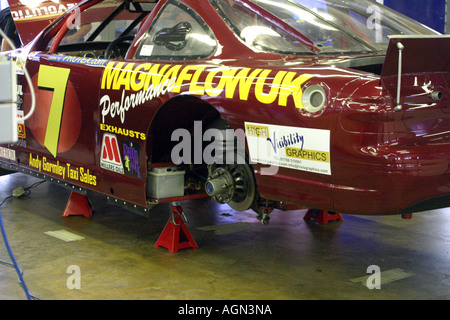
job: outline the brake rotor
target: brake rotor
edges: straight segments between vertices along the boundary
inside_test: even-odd
[[[205,184],[205,191],[211,196],[214,201],[221,203],[227,203],[232,208],[237,211],[243,211],[249,209],[253,202],[255,195],[255,184],[252,172],[248,164],[238,164],[234,165],[227,165],[221,166],[211,165],[209,169],[209,176],[207,181]]]

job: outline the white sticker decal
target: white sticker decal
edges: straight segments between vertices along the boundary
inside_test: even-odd
[[[15,161],[16,159],[15,150],[9,149],[8,148],[0,147],[0,157]]]
[[[245,122],[245,127],[246,137],[249,149],[250,157],[252,162],[323,174],[331,175],[330,154],[330,130],[293,127]]]
[[[118,142],[116,136],[112,134],[104,133],[103,138],[101,156],[100,164],[101,168],[123,174],[124,172],[121,155],[120,154]]]
[[[152,54],[152,53],[154,46],[152,45],[143,45],[140,51],[140,55],[143,56],[151,56]]]

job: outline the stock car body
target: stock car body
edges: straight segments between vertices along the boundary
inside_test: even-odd
[[[450,39],[373,1],[305,0],[151,0],[144,1],[112,0],[86,0],[72,6],[19,50],[9,52],[9,57],[19,63],[19,95],[18,115],[27,119],[19,121],[19,141],[0,147],[0,160],[3,167],[39,176],[62,183],[76,191],[92,190],[119,204],[146,213],[155,204],[207,196],[220,203],[227,203],[236,210],[298,207],[319,209],[348,214],[389,215],[450,206],[450,66]],[[223,156],[242,149],[241,161],[206,161],[212,138],[218,131],[227,136],[214,151]],[[28,72],[31,81],[26,81],[23,72]],[[231,138],[224,133],[231,131],[236,135]]]

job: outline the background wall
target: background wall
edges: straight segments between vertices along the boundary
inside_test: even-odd
[[[385,5],[414,19],[441,33],[450,33],[450,9],[450,0],[376,0],[376,1]]]

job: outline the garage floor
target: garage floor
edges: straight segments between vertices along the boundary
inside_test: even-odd
[[[153,247],[168,220],[170,207],[166,204],[155,207],[148,218],[109,204],[94,196],[89,197],[97,213],[91,218],[77,216],[61,218],[71,191],[53,183],[46,182],[30,190],[31,194],[26,197],[8,199],[0,208],[9,242],[29,290],[33,295],[43,300],[92,299],[224,300],[263,300],[350,299],[450,299],[450,208],[415,214],[411,220],[403,220],[399,216],[373,217],[343,215],[345,221],[331,223],[325,226],[303,221],[304,210],[288,212],[273,211],[269,225],[262,225],[252,212],[235,212],[225,205],[221,206],[204,199],[183,203],[183,208],[188,220],[187,225],[199,248],[195,250],[190,248],[171,253],[164,247]],[[26,299],[14,268],[0,263],[0,300]],[[19,173],[0,177],[0,202],[19,186],[26,187],[41,180]],[[380,289],[368,289],[366,279],[374,272],[368,266],[378,266],[380,271]],[[61,230],[78,237],[70,242],[53,236],[51,232]],[[1,239],[0,260],[11,261]],[[73,270],[74,265],[80,272],[76,283]],[[81,288],[68,289],[72,285],[79,283]]]

